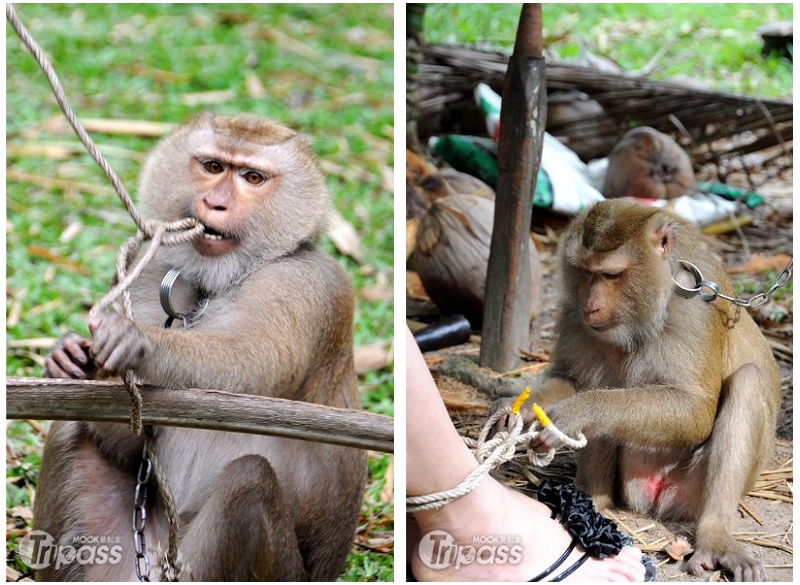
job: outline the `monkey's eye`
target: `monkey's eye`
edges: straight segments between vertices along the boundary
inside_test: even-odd
[[[618,272],[604,272],[602,273],[602,277],[607,280],[615,280],[619,279],[622,275],[624,271],[620,271]]]
[[[223,165],[219,162],[214,160],[210,160],[203,163],[203,165],[206,171],[212,174],[218,174],[223,173],[224,169]]]
[[[243,174],[245,180],[252,185],[258,185],[262,183],[266,180],[265,176],[255,171],[248,171]]]

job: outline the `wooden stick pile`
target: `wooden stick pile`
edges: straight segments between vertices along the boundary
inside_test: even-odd
[[[718,179],[723,179],[731,173],[769,166],[779,173],[792,167],[793,132],[792,101],[733,95],[694,88],[682,83],[650,80],[646,78],[598,71],[589,68],[560,63],[546,63],[547,91],[568,90],[581,92],[602,106],[602,111],[585,115],[547,128],[548,132],[560,137],[582,136],[586,144],[601,144],[608,151],[631,126],[647,125],[671,135],[689,152],[695,167],[713,166]],[[508,55],[464,47],[429,45],[424,48],[424,61],[419,70],[419,83],[416,97],[420,135],[435,134],[460,125],[451,119],[463,112],[465,118],[476,117],[472,93],[477,83],[485,82],[501,93]],[[577,154],[586,160],[599,156],[601,151],[581,152]],[[618,134],[608,135],[609,118]]]

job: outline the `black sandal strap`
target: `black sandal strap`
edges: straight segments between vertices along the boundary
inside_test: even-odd
[[[576,544],[574,540],[573,540],[565,551],[552,565],[536,576],[527,582],[536,582],[541,581],[545,577],[549,575],[557,569],[567,559],[574,549]]]
[[[570,575],[586,562],[591,556],[589,553],[585,553],[582,557],[567,569],[552,580],[552,582],[559,582],[563,580]]]

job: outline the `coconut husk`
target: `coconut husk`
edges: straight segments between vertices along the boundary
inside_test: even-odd
[[[433,201],[427,213],[420,221],[417,233],[413,264],[428,295],[444,314],[460,314],[465,316],[476,330],[482,327],[484,291],[494,217],[494,201],[488,198],[472,194],[441,197]],[[536,247],[532,241],[529,249],[532,281],[530,320],[534,320],[541,308],[541,264]]]
[[[639,197],[659,199],[671,199],[693,193],[696,189],[696,180],[689,156],[672,138],[647,126],[631,129],[614,148],[609,156],[608,165],[602,192],[606,198]]]

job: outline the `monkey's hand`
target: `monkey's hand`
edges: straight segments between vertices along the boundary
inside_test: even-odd
[[[90,341],[75,333],[69,332],[62,336],[56,343],[51,352],[45,360],[44,378],[94,379],[97,368],[95,364],[90,358],[89,350],[91,345]]]
[[[532,448],[538,453],[546,452],[551,449],[559,447],[565,444],[564,435],[569,439],[578,440],[583,429],[581,423],[571,418],[569,412],[569,407],[570,399],[547,408],[546,416],[549,420],[547,425],[543,427],[535,439],[531,441]],[[560,432],[555,432],[551,427],[555,427]]]
[[[502,430],[506,429],[509,425],[509,418],[513,406],[518,399],[514,397],[504,397],[494,401],[490,407],[487,419],[491,418],[497,414],[503,412],[508,413],[504,416],[501,416],[497,421],[490,432],[490,436]],[[525,408],[521,408],[518,415],[522,417],[524,426],[530,424],[535,418],[530,409]]]
[[[143,360],[152,350],[152,343],[138,326],[132,321],[116,313],[106,313],[90,321],[89,328],[93,337],[90,349],[90,354],[97,364],[102,376],[118,375],[129,369],[136,370],[141,364]]]

